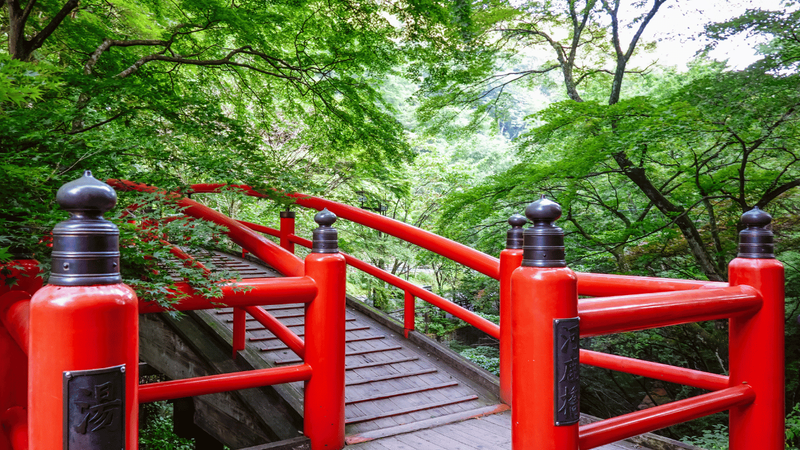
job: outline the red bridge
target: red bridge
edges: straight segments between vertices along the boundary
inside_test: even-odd
[[[784,271],[773,255],[769,215],[756,209],[744,214],[738,257],[729,264],[729,283],[577,273],[566,267],[563,231],[553,224],[561,214],[559,205],[543,198],[531,204],[525,212],[532,225],[523,231],[525,216],[510,217],[506,248],[498,259],[426,231],[352,206],[299,194],[289,195],[297,206],[318,210],[312,241],[296,235],[293,213],[282,213],[279,229],[233,220],[189,198],[175,195],[186,214],[225,226],[231,240],[256,257],[255,261],[219,254],[218,261],[242,270],[243,282],[223,286],[223,297],[208,300],[186,284],[176,310],[202,313],[207,326],[229,336],[235,361],[251,361],[252,370],[241,370],[217,357],[221,373],[139,385],[140,352],[164,353],[139,347],[140,328],[156,333],[148,317],[165,309],[147,299],[139,299],[119,277],[118,230],[101,216],[117,202],[114,189],[158,192],[158,188],[119,179],[103,183],[87,175],[59,189],[57,200],[72,216],[55,227],[51,277],[45,287],[36,275],[36,261],[18,261],[12,272],[21,282],[0,292],[1,419],[0,450],[138,448],[138,410],[142,403],[269,386],[283,393],[287,408],[302,412],[302,437],[291,437],[291,429],[275,418],[266,436],[280,442],[252,448],[371,449],[402,448],[494,448],[572,450],[598,448],[634,448],[614,442],[717,412],[730,411],[730,449],[784,449]],[[340,251],[334,222],[343,218],[408,241],[500,281],[500,326],[439,296]],[[730,376],[724,376],[580,349],[578,338],[716,319],[730,320]],[[579,364],[586,364],[705,389],[707,394],[592,423],[580,424]],[[471,377],[440,372],[448,353],[413,330],[417,298],[448,312],[500,341],[500,386],[483,374]],[[347,264],[405,291],[403,327],[345,297]],[[194,185],[191,193],[217,193],[224,185]],[[200,264],[174,245],[171,253],[189,264]],[[294,255],[295,244],[312,248],[304,261]],[[250,196],[263,196],[247,186],[233,186]],[[261,233],[279,238],[279,246]]]

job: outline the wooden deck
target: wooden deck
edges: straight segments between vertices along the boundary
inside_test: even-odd
[[[511,449],[511,415],[507,406],[500,403],[495,393],[471,377],[443,362],[434,349],[424,350],[403,337],[401,333],[375,320],[361,307],[355,308],[348,307],[346,317],[346,438],[348,450],[403,450]],[[270,332],[248,315],[246,331],[246,348],[239,354],[256,367],[272,367],[300,363],[300,358]],[[272,269],[249,260],[220,253],[215,258],[215,264],[238,270],[244,279],[282,276]],[[228,343],[232,336],[233,308],[222,308],[217,310],[197,311],[197,316]],[[268,311],[302,338],[304,334],[304,306],[300,304],[265,306]],[[275,386],[282,397],[298,411],[302,412],[303,382]],[[621,442],[598,448],[602,450],[646,449],[640,444]]]
[[[455,423],[424,429],[347,446],[345,450],[473,450],[477,449],[486,450],[511,450],[511,412],[507,411],[502,413],[484,416]],[[620,442],[597,448],[601,450],[643,450],[641,446],[625,442]]]
[[[366,432],[389,429],[433,418],[457,419],[483,413],[488,410],[504,409],[495,395],[454,370],[427,352],[416,347],[401,335],[393,332],[365,315],[348,307],[346,318],[346,433],[350,437]],[[302,359],[248,314],[246,332],[248,350],[252,353],[255,349],[268,367],[300,363]],[[302,338],[304,334],[304,304],[265,306],[267,311]],[[241,258],[219,253],[215,258],[215,264],[238,270],[244,278],[281,276],[272,270]],[[198,314],[214,324],[213,328],[232,334],[233,308],[222,308],[215,311],[203,311]],[[302,393],[303,382],[291,383],[291,392]]]

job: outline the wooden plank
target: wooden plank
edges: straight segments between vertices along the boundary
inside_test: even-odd
[[[383,439],[384,438],[401,434],[414,432],[419,430],[437,427],[450,424],[459,423],[472,424],[478,420],[468,420],[503,411],[507,411],[509,406],[502,404],[483,407],[449,415],[432,418],[411,423],[403,424],[393,428],[387,428],[346,436],[346,444],[352,445],[377,439],[382,439],[381,443],[389,440]],[[508,431],[508,439],[501,438],[498,436],[490,434],[488,440],[493,441],[506,442],[510,442],[510,428]],[[470,429],[470,427],[463,427]]]
[[[357,380],[351,381],[346,383],[346,386],[351,386],[374,383],[382,381],[392,380],[437,372],[439,370],[435,368],[431,368],[418,371],[410,372],[399,373],[391,375],[379,376]]]
[[[405,414],[413,412],[436,408],[452,404],[465,402],[478,399],[478,395],[470,395],[470,396],[458,398],[443,402],[421,405],[398,410],[388,411],[381,414],[350,419],[346,420],[346,424],[356,423],[368,421]]]
[[[266,327],[263,326],[259,327],[246,328],[246,331],[255,331],[266,330]],[[346,318],[345,321],[348,322],[352,322],[357,320],[356,318],[352,317],[350,318]],[[287,325],[287,327],[291,327],[304,326],[303,324],[299,324],[295,325]]]
[[[383,362],[370,362],[362,364],[350,365],[346,365],[345,369],[346,371],[353,370],[383,366],[419,360],[419,357],[413,356],[415,357],[410,357]]]
[[[385,339],[385,336],[381,335],[373,336],[358,338],[354,338],[346,339],[346,343],[358,342],[362,341],[375,340]],[[289,347],[285,345],[277,345],[279,346],[265,347],[260,348],[261,351],[268,351],[283,350]],[[297,335],[300,336],[300,334]]]
[[[378,400],[424,392],[432,390],[441,389],[458,385],[458,382],[453,381],[434,385],[421,387],[375,394],[368,397],[346,401],[345,404],[347,405],[370,401]]]
[[[266,337],[251,337],[247,339],[251,342],[258,342],[263,341],[274,340],[279,339],[275,336],[268,336]],[[355,331],[367,330],[371,328],[370,326],[355,326],[357,327],[348,328],[344,331],[348,332]],[[290,327],[288,328],[295,327],[304,327],[304,323],[299,325],[290,325],[286,327]],[[296,336],[302,337],[306,333],[302,332],[298,332]]]
[[[390,347],[378,349],[372,349],[356,351],[346,352],[344,356],[355,356],[374,353],[389,352],[387,351],[401,350],[404,348],[400,346],[393,346],[395,347]],[[273,363],[278,364],[298,363],[304,361],[300,358],[291,358],[287,359],[276,359]]]

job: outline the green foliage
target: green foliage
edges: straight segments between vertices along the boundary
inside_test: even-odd
[[[786,450],[798,450],[800,447],[800,403],[796,403],[786,417]]]
[[[209,222],[184,216],[181,209],[173,199],[158,194],[126,193],[123,205],[149,205],[135,210],[120,208],[117,217],[113,220],[120,229],[121,274],[124,282],[134,288],[139,298],[156,302],[167,309],[188,295],[177,287],[176,282],[188,283],[196,294],[212,299],[221,296],[223,283],[239,281],[238,273],[214,266],[212,249],[225,249],[228,244],[224,234],[226,229]],[[170,242],[180,243],[181,249],[193,257],[196,263],[190,263],[175,257],[171,252]],[[200,265],[209,269],[209,273],[201,270]]]
[[[146,425],[139,433],[139,444],[143,449],[150,450],[192,450],[196,447],[192,439],[180,438],[173,433],[172,405],[167,402],[155,402],[157,403],[141,405],[148,410],[148,420]]]
[[[726,425],[718,424],[713,426],[710,430],[703,430],[702,436],[696,437],[688,437],[683,440],[685,443],[697,446],[706,450],[728,450],[728,429]]]
[[[459,352],[461,356],[463,356],[483,368],[496,376],[499,376],[500,365],[499,360],[499,351],[497,348],[484,346],[478,346],[480,347],[468,348]]]
[[[53,76],[53,69],[45,64],[34,64],[12,59],[8,55],[0,53],[0,118],[9,103],[11,107],[20,107],[27,103],[41,100],[45,92],[54,89],[60,84],[60,80]]]

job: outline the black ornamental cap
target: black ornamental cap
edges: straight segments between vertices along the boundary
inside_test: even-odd
[[[527,218],[534,223],[524,231],[522,266],[545,267],[566,267],[564,241],[564,231],[553,224],[562,214],[560,205],[546,198],[543,194],[541,199],[529,205],[524,212]]]
[[[524,231],[522,227],[527,223],[527,219],[523,216],[519,214],[514,214],[508,219],[508,223],[512,228],[508,230],[507,234],[506,249],[519,249],[523,248],[523,235]]]
[[[771,230],[771,225],[772,217],[767,213],[756,206],[752,209],[741,216],[741,223],[747,227],[739,233],[738,258],[762,259],[775,259],[774,250],[774,236]]]
[[[312,253],[338,253],[338,233],[336,229],[332,227],[333,223],[337,220],[337,216],[326,208],[316,214],[314,218],[319,227],[312,231]]]
[[[56,199],[60,206],[70,213],[70,218],[57,224],[53,230],[53,245],[51,274],[48,281],[50,285],[71,286],[100,285],[122,283],[119,268],[119,229],[113,224],[101,216],[115,206],[117,198],[116,193],[112,187],[94,178],[88,169],[81,178],[64,184],[57,192]]]

